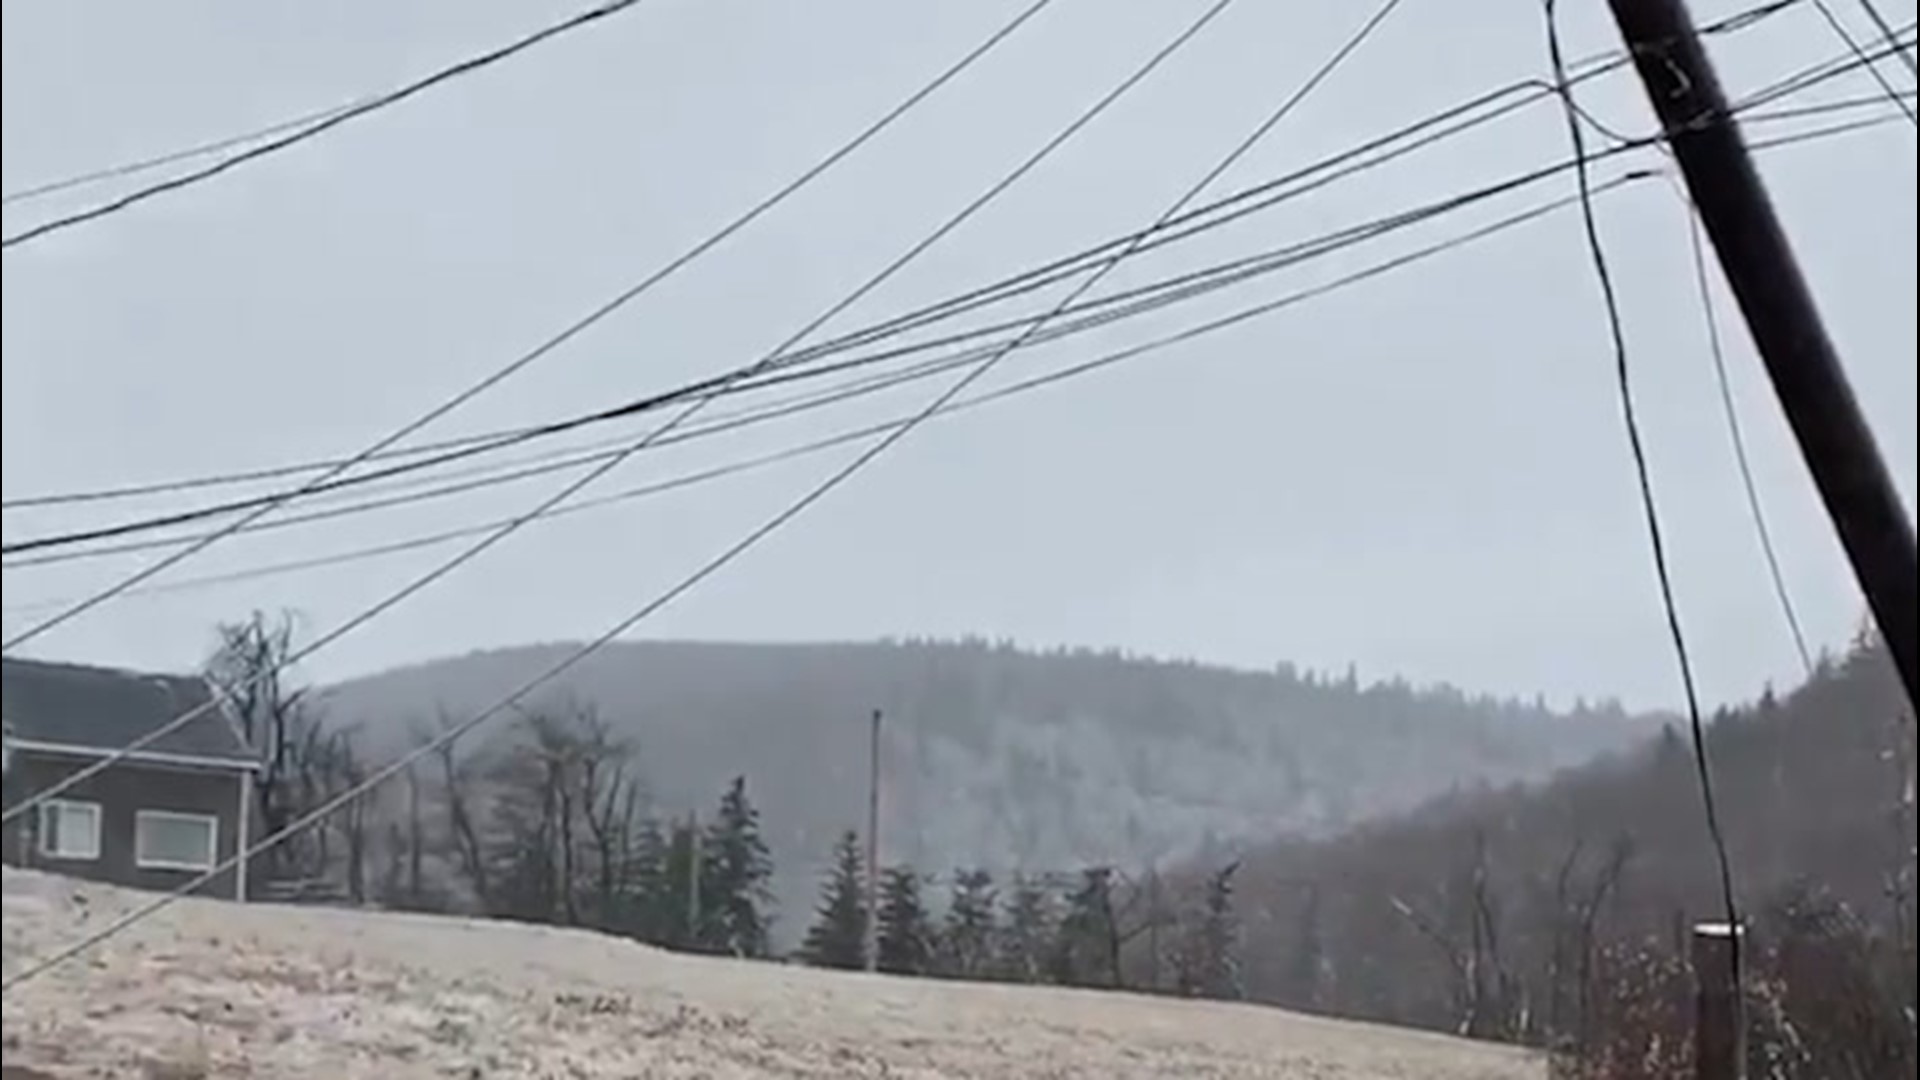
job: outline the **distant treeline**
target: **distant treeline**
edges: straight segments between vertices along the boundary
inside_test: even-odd
[[[1050,875],[996,877],[978,868],[883,867],[876,912],[867,911],[861,837],[840,835],[795,960],[831,967],[863,967],[871,917],[880,969],[905,974],[1057,984],[1246,1000],[1551,1048],[1563,1075],[1602,1080],[1663,1080],[1690,1076],[1689,924],[1720,913],[1693,755],[1684,731],[1670,727],[1644,746],[1537,784],[1457,791],[1414,812],[1317,841],[1283,840],[1224,859],[1169,869],[1093,866]],[[351,902],[589,927],[675,949],[773,959],[773,861],[744,777],[726,786],[709,816],[656,817],[634,745],[588,706],[567,704],[524,712],[502,736],[430,755],[398,785],[275,855],[270,877],[328,881]],[[1749,934],[1753,1075],[1774,1080],[1866,1080],[1915,1074],[1913,723],[1882,649],[1865,640],[1791,693],[1712,716],[1706,740]],[[266,821],[283,820],[365,773],[351,730],[329,729],[299,696],[263,679],[243,709],[262,744],[279,748],[260,785]],[[270,622],[233,627],[220,671],[245,671],[285,649]]]

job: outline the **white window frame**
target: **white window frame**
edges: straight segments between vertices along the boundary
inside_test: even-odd
[[[39,804],[37,823],[36,850],[43,859],[67,862],[85,862],[96,861],[100,858],[103,814],[101,804],[95,801],[67,799],[48,799]],[[54,830],[48,827],[48,817],[54,813],[66,813],[76,811],[88,815],[91,821],[87,843],[80,848],[56,850],[50,843],[54,838]],[[65,843],[67,838],[63,835],[60,839]]]
[[[134,843],[134,860],[136,868],[145,869],[199,872],[212,869],[219,861],[219,819],[217,814],[149,809],[142,809],[135,812]],[[149,821],[165,821],[206,825],[208,833],[208,856],[206,862],[194,862],[152,857],[145,854],[143,824]]]

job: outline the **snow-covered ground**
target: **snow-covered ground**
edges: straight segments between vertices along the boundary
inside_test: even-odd
[[[449,918],[186,900],[86,956],[7,992],[0,1020],[7,1066],[31,1066],[52,1077],[465,1078],[983,1078],[1273,1078],[1285,1080],[1541,1080],[1545,1068],[1527,1054],[1426,1034],[1297,1016],[1266,1008],[1100,993],[878,977],[681,956],[593,933]],[[8,868],[4,877],[4,970],[8,974],[139,902],[141,895]]]

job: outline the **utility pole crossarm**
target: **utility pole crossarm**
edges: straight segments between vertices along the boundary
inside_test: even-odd
[[[1916,546],[1913,526],[1858,403],[1748,149],[1730,113],[1727,97],[1681,0],[1610,0],[1610,7],[1679,166],[1694,204],[1823,502],[1901,678],[1910,704],[1916,700],[1916,667],[1920,659],[1920,593],[1916,585]]]

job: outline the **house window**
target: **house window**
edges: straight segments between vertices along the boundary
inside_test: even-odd
[[[197,871],[211,869],[216,862],[218,819],[213,815],[142,809],[135,814],[135,863],[138,868]]]
[[[38,804],[38,851],[44,858],[63,860],[86,861],[98,859],[100,854],[101,809],[98,803],[70,800],[52,799]]]

